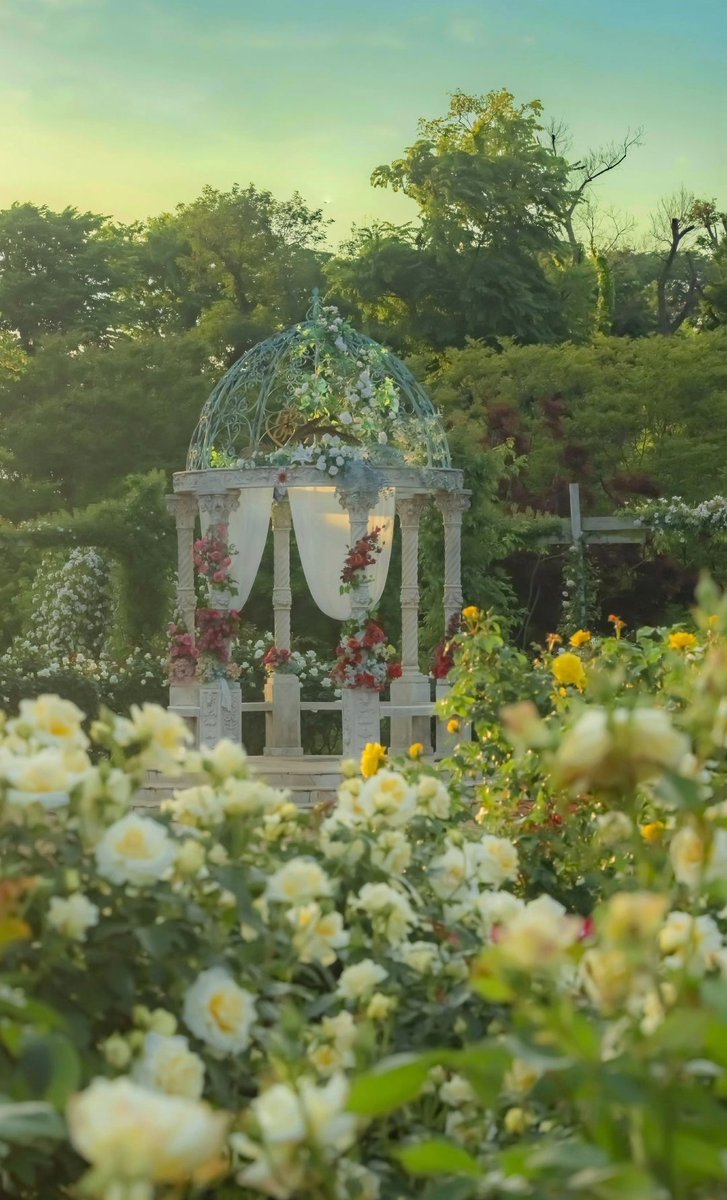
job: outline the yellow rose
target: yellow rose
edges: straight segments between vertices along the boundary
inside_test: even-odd
[[[591,641],[592,635],[590,631],[581,629],[573,634],[570,639],[570,644],[574,647],[578,648],[586,644]]]
[[[692,633],[684,631],[678,631],[669,635],[669,647],[675,650],[684,651],[694,648],[697,644],[697,637]]]
[[[458,719],[453,718],[448,721],[447,727],[447,731],[452,734],[459,732],[460,727],[460,723]]]
[[[605,908],[599,920],[599,924],[605,939],[615,942],[629,942],[647,940],[655,936],[663,921],[668,907],[668,896],[657,893],[641,891],[615,893]]]
[[[664,822],[656,820],[640,827],[640,832],[643,839],[649,843],[656,843],[660,841],[666,826]]]
[[[424,748],[423,744],[419,742],[414,742],[409,749],[409,757],[415,760],[419,759],[424,754]]]
[[[472,622],[477,621],[481,615],[481,611],[477,606],[471,605],[464,608],[462,614],[465,619]]]
[[[575,653],[566,652],[557,656],[553,662],[551,668],[553,674],[558,683],[562,685],[575,685],[580,691],[584,688],[586,681],[586,675],[582,660]]]
[[[383,765],[387,756],[387,752],[385,747],[378,743],[368,743],[362,752],[360,765],[362,774],[365,778],[369,778],[376,774]]]

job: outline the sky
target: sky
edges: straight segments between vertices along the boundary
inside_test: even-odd
[[[643,145],[600,187],[599,202],[629,212],[643,230],[658,199],[682,186],[727,208],[727,159],[722,124],[727,98],[727,0],[432,0],[0,0],[0,207],[19,201],[104,212],[123,220],[142,219],[193,199],[206,183],[222,189],[252,182],[283,200],[296,190],[335,221],[332,240],[345,237],[352,223],[365,224],[376,217],[403,221],[416,215],[407,199],[369,186],[372,168],[396,158],[415,140],[418,118],[442,115],[454,89],[480,94],[507,86],[520,102],[539,98],[549,116],[570,126],[575,154],[643,127]]]

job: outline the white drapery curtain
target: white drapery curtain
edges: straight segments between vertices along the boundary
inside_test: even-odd
[[[230,608],[241,609],[248,599],[258,573],[267,538],[273,499],[273,488],[241,488],[238,507],[230,514],[228,540],[236,551],[233,555],[230,576],[236,587],[236,594],[230,597]],[[200,513],[202,536],[207,534],[210,523],[208,514]]]
[[[294,531],[301,561],[309,589],[318,608],[332,618],[343,621],[351,617],[351,595],[340,593],[340,576],[351,542],[350,516],[339,504],[336,489],[331,487],[290,488],[289,495]],[[368,532],[379,526],[382,549],[375,565],[368,569],[370,594],[375,605],[384,591],[389,568],[394,528],[395,502],[394,489],[383,489],[369,519]]]

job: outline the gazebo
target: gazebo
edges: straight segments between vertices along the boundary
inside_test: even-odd
[[[275,646],[282,662],[291,646],[290,532],[294,532],[307,583],[317,606],[355,631],[362,629],[386,585],[395,520],[401,535],[401,674],[390,683],[390,700],[383,704],[378,687],[343,686],[341,700],[306,706],[341,710],[343,755],[357,755],[367,742],[380,740],[381,713],[391,717],[391,745],[398,750],[418,740],[431,752],[432,689],[419,664],[419,530],[423,512],[434,502],[442,517],[444,538],[444,623],[461,609],[461,522],[469,502],[461,471],[453,469],[443,424],[427,393],[400,360],[377,343],[358,333],[315,293],[305,321],[253,347],[232,366],[207,399],[190,444],[186,469],[175,474],[169,504],[176,521],[178,548],[177,613],[188,635],[199,629],[194,572],[200,537],[229,550],[229,581],[223,593],[211,583],[210,602],[218,615],[243,607],[252,589],[272,524],[274,567],[272,598]],[[170,705],[193,722],[199,744],[211,745],[224,736],[241,742],[246,711],[266,712],[266,755],[283,761],[302,758],[300,681],[293,675],[273,670],[260,702],[241,704],[240,689],[221,669],[213,679],[170,678]],[[340,576],[350,550],[372,534],[377,546],[376,565],[356,576],[356,588],[342,589]]]

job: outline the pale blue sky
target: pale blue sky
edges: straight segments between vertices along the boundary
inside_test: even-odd
[[[566,0],[366,0],[358,4],[317,0],[0,0],[0,205],[27,199],[59,207],[70,203],[127,219],[147,216],[194,197],[206,182],[225,189],[234,181],[270,188],[281,199],[297,188],[312,205],[324,204],[336,221],[334,236],[344,236],[352,220],[412,215],[406,200],[369,188],[370,170],[400,154],[415,138],[417,117],[441,115],[454,88],[482,93],[506,85],[522,101],[539,97],[549,114],[570,124],[576,152],[642,125],[645,144],[602,188],[602,201],[627,209],[643,224],[658,198],[682,185],[727,207],[727,167],[723,123],[726,106],[727,0]]]

